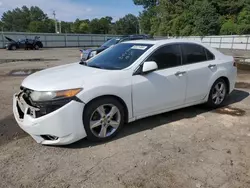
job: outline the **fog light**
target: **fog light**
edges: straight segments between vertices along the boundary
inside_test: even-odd
[[[41,137],[45,140],[52,140],[50,141],[58,140],[58,137],[51,135],[41,135]]]

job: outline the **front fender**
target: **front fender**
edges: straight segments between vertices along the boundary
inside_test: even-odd
[[[96,98],[104,96],[114,96],[119,98],[124,101],[125,105],[127,106],[128,112],[128,118],[131,119],[133,118],[132,108],[131,89],[131,85],[129,84],[125,86],[124,85],[118,86],[104,86],[94,87],[90,89],[86,90],[85,90],[78,95],[77,97],[83,101],[86,104],[95,99]]]

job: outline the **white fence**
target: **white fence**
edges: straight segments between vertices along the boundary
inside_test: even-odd
[[[192,40],[196,40],[202,42],[215,48],[228,49],[233,49],[246,50],[250,50],[250,35],[226,35],[222,36],[206,36],[202,37],[198,36],[182,37],[177,37],[180,38]],[[164,37],[164,36],[162,37],[156,37],[154,38],[161,39],[165,39],[168,37]]]
[[[105,35],[99,34],[101,35],[89,34],[65,34],[43,33],[27,33],[9,32],[5,32],[0,34],[0,48],[4,48],[5,44],[8,42],[5,38],[5,36],[12,38],[16,40],[24,38],[34,38],[35,36],[39,36],[45,47],[82,47],[99,46],[104,43],[108,39],[113,37],[116,35]],[[182,37],[177,38],[183,38],[187,39],[200,41],[213,47],[218,48],[231,49],[250,50],[250,35],[227,35],[223,36],[208,36],[202,37],[198,36]],[[165,36],[156,36],[155,39],[165,39],[170,38]]]
[[[44,47],[84,47],[99,46],[103,44],[108,39],[113,37],[116,35],[106,35],[100,34],[102,35],[94,34],[65,34],[45,33],[35,33],[15,32],[2,32],[0,35],[0,48],[4,48],[5,46],[8,42],[5,37],[8,37],[16,41],[20,39],[31,38],[32,40],[35,36],[39,36],[41,41],[43,42]]]

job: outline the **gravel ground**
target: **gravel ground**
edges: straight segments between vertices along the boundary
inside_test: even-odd
[[[250,99],[249,95],[250,89],[241,89],[237,88],[227,100],[223,108],[215,110],[209,110],[202,106],[191,107],[151,117],[126,125],[119,135],[113,140],[107,143],[92,143],[86,140],[82,140],[72,145],[61,147],[51,147],[39,145],[18,127],[12,115],[12,95],[18,90],[23,77],[7,76],[12,70],[27,69],[39,69],[72,62],[79,61],[79,52],[77,48],[69,49],[46,49],[39,51],[22,51],[8,52],[0,50],[0,96],[0,187],[83,187],[126,187],[189,188],[246,188],[250,187],[250,150],[249,146],[250,138]],[[11,63],[1,63],[8,59],[21,59],[23,60]],[[245,81],[250,81],[250,76],[245,71],[244,76]],[[29,60],[34,58],[44,60],[34,61]]]

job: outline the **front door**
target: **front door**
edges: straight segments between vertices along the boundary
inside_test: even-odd
[[[173,44],[162,47],[154,52],[146,61],[155,61],[158,66],[158,70],[144,75],[145,74],[134,75],[132,79],[132,90],[133,108],[134,116],[138,118],[159,112],[166,111],[169,109],[177,107],[183,105],[185,100],[186,87],[187,83],[187,74],[183,69],[181,65],[181,55],[180,46],[177,44]]]

